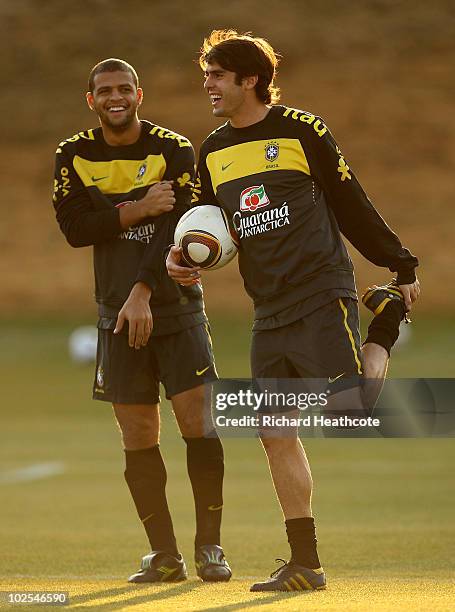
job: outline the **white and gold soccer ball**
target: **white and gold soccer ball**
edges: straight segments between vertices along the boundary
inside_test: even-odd
[[[180,219],[175,230],[174,239],[175,245],[182,248],[182,258],[186,264],[208,270],[218,269],[224,266],[236,256],[238,249],[238,243],[234,234],[230,228],[227,216],[220,207],[211,205],[201,205],[190,209]]]

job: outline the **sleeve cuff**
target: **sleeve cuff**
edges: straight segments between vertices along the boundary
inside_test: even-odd
[[[148,271],[143,270],[138,273],[134,283],[142,282],[149,286],[152,291],[152,295],[155,292],[158,286],[159,282],[155,275]]]
[[[410,284],[414,283],[416,279],[415,270],[416,269],[410,269],[412,270],[407,269],[409,270],[405,270],[397,271],[397,284],[400,285]]]

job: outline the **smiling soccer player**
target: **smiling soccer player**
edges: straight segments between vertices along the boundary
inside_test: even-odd
[[[100,127],[79,133],[60,143],[57,150],[54,189],[54,205],[58,222],[70,245],[76,247],[93,246],[99,335],[93,398],[111,403],[122,434],[126,463],[125,478],[153,551],[143,558],[140,570],[129,578],[130,582],[180,581],[187,577],[186,567],[177,545],[165,492],[167,475],[160,449],[159,382],[163,383],[187,447],[187,463],[196,509],[195,558],[197,573],[204,581],[227,581],[232,575],[220,544],[224,464],[223,449],[210,421],[204,386],[217,378],[200,285],[184,288],[176,286],[165,273],[164,252],[171,240],[178,218],[189,208],[194,170],[193,148],[187,138],[137,117],[143,96],[135,69],[123,60],[112,58],[98,63],[90,72],[87,104],[98,116]]]
[[[341,410],[348,397],[351,408],[362,415],[373,402],[362,389],[361,377],[381,381],[385,376],[390,351],[399,334],[399,324],[419,294],[419,285],[414,272],[418,261],[401,243],[371,204],[324,121],[315,114],[278,104],[280,94],[275,82],[278,58],[270,44],[263,39],[230,31],[214,31],[204,42],[199,62],[205,74],[204,88],[209,96],[213,115],[228,118],[227,122],[210,134],[201,146],[193,204],[219,204],[230,217],[239,237],[239,268],[255,309],[251,355],[252,376],[256,379],[304,378],[326,378],[330,394],[329,410]],[[291,560],[273,573],[270,579],[253,585],[252,591],[323,589],[327,582],[318,557],[314,520],[311,507],[312,477],[306,454],[295,430],[293,437],[261,437],[284,518],[291,551]],[[352,263],[342,240],[342,233],[367,259],[396,273],[396,281],[388,287],[372,287],[365,297],[365,305],[375,313],[365,343],[360,347],[357,300]],[[180,266],[179,249],[172,247],[167,263],[169,275],[184,286],[192,284],[198,271]]]

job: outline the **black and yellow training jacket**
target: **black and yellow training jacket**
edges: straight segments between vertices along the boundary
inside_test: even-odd
[[[101,317],[115,319],[135,283],[142,280],[152,288],[151,307],[155,322],[154,334],[171,333],[205,320],[201,288],[197,285],[185,288],[178,285],[167,276],[164,263],[164,250],[172,242],[174,229],[178,218],[189,208],[194,177],[194,152],[190,142],[182,136],[143,120],[141,135],[136,143],[123,146],[110,146],[104,140],[101,128],[81,132],[60,143],[57,149],[53,201],[58,222],[70,245],[77,247],[94,245],[95,295]],[[120,227],[118,204],[127,201],[142,199],[151,185],[162,180],[173,180],[176,203],[173,211],[146,220],[125,230]]]
[[[265,329],[289,323],[316,308],[338,297],[357,297],[352,263],[342,240],[340,232],[369,260],[396,273],[400,284],[410,283],[415,280],[414,269],[418,263],[380,216],[368,198],[322,119],[310,113],[276,104],[262,121],[244,128],[235,128],[228,122],[210,134],[202,146],[192,204],[218,204],[226,211],[240,240],[239,266],[248,294],[253,298],[255,309],[255,329]]]

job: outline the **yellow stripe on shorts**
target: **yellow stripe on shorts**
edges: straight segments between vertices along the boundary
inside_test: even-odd
[[[351,329],[349,326],[347,319],[348,315],[348,311],[341,298],[339,298],[338,301],[344,316],[344,326],[348,334],[355,360],[357,365],[358,373],[360,376],[362,373],[362,368],[355,344],[354,337]]]

